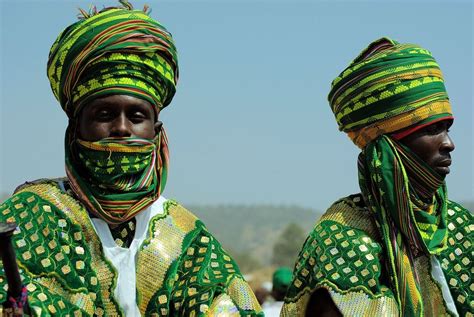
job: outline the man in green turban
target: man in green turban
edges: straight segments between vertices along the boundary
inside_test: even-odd
[[[261,309],[252,291],[243,278],[236,264],[207,230],[202,222],[178,203],[161,196],[166,182],[169,158],[166,134],[159,117],[160,113],[173,99],[178,78],[177,52],[170,33],[144,11],[134,10],[128,2],[121,0],[122,6],[101,10],[82,11],[83,18],[66,28],[51,47],[47,71],[53,92],[69,119],[65,140],[66,178],[37,180],[19,187],[13,196],[0,205],[0,222],[17,222],[18,226],[12,238],[24,287],[21,294],[9,294],[3,267],[0,276],[0,299],[10,309],[29,307],[31,314],[39,316],[200,316],[205,315],[262,316]]]
[[[399,43],[388,38],[383,38],[371,43],[333,82],[328,99],[339,126],[361,150],[358,161],[360,193],[343,198],[334,203],[320,219],[308,237],[299,255],[293,274],[293,280],[285,299],[282,316],[341,316],[474,316],[473,277],[473,215],[455,202],[448,200],[445,179],[449,171],[454,144],[448,134],[453,118],[441,71],[430,52],[416,45]]]
[[[262,304],[262,307],[266,317],[279,316],[287,290],[291,283],[292,279],[292,270],[287,267],[279,267],[274,271],[272,278],[272,285],[271,296],[273,299],[273,301],[268,301]]]

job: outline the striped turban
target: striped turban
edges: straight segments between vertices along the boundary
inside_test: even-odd
[[[170,103],[174,95],[178,77],[177,53],[171,34],[158,22],[149,17],[145,12],[133,9],[128,2],[122,1],[124,8],[112,8],[91,14],[81,11],[85,18],[68,27],[61,33],[53,45],[49,55],[47,72],[53,93],[70,119],[76,117],[83,105],[96,98],[114,94],[125,94],[143,99],[151,103],[155,108],[156,113]]]
[[[382,38],[370,44],[333,82],[328,98],[340,130],[346,132],[353,142],[363,149],[367,144],[381,135],[402,131],[400,137],[412,132],[417,129],[439,120],[452,119],[451,108],[440,68],[430,52],[416,45],[410,44],[401,44],[388,38]]]

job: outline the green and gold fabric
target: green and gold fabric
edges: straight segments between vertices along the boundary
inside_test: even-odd
[[[117,272],[104,255],[102,246],[86,209],[73,195],[56,181],[45,180],[23,186],[9,199],[0,206],[0,221],[14,221],[20,224],[12,237],[23,281],[29,291],[28,299],[35,316],[65,315],[78,316],[120,316],[124,314],[113,295],[117,280]],[[138,251],[136,278],[137,282],[137,305],[142,316],[201,316],[227,312],[229,316],[262,316],[260,307],[250,288],[243,278],[236,264],[207,230],[202,222],[176,202],[168,200],[164,204],[164,213],[156,216],[149,222],[147,237]],[[7,287],[2,268],[0,276],[0,301],[5,301]]]
[[[445,315],[457,312],[463,316],[473,314],[472,282],[468,264],[472,262],[472,215],[460,206],[448,200],[444,179],[410,149],[403,145],[403,137],[440,120],[454,120],[440,69],[429,51],[415,44],[402,44],[388,38],[383,38],[373,42],[333,81],[328,99],[340,130],[345,132],[361,150],[358,161],[360,195],[342,200],[331,207],[314,229],[301,252],[296,266],[293,286],[286,299],[285,312],[288,316],[303,315],[313,292],[321,287],[327,289],[338,309],[345,315],[356,316],[376,315],[429,316]],[[451,243],[456,236],[460,237],[466,260],[455,259],[456,269],[465,272],[462,284],[449,280],[452,271],[443,263],[444,277],[448,278],[449,291],[432,278],[438,262],[456,249]],[[463,221],[454,225],[453,211]],[[456,305],[452,304],[451,295]]]
[[[384,243],[374,218],[365,204],[361,194],[357,194],[339,200],[322,216],[309,235],[300,253],[293,273],[294,277],[287,294],[281,316],[306,316],[306,307],[312,293],[321,287],[327,290],[335,304],[344,316],[397,316],[402,315],[390,282],[390,274],[387,268],[388,258],[384,251]],[[458,312],[460,316],[472,316],[474,309],[474,298],[473,294],[474,284],[472,265],[474,258],[472,250],[472,243],[474,236],[474,219],[470,212],[452,201],[448,201],[447,208],[448,238],[448,247],[436,256],[440,263]],[[446,306],[439,283],[430,275],[432,267],[429,257],[420,253],[414,260],[423,298],[424,316],[447,316],[452,315]]]
[[[66,172],[75,193],[93,214],[113,225],[119,225],[130,220],[157,199],[165,188],[169,163],[168,142],[163,128],[153,140],[142,139],[133,137],[125,138],[119,138],[111,137],[94,142],[90,142],[79,139],[72,141],[71,145],[66,147],[65,153],[66,159]]]

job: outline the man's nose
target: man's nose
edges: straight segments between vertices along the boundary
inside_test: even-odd
[[[125,114],[121,114],[115,118],[112,123],[110,131],[110,137],[131,137],[132,135],[131,123],[128,119]]]
[[[446,152],[450,152],[454,151],[455,147],[455,145],[453,141],[447,132],[445,134],[444,132],[443,139],[441,145],[441,150]]]

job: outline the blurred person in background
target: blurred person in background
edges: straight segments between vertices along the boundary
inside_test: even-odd
[[[23,283],[20,295],[7,292],[7,281],[2,267],[0,277],[0,300],[5,303],[5,313],[24,308],[39,316],[59,315],[110,316],[199,316],[218,313],[262,317],[261,309],[252,291],[243,278],[236,264],[207,230],[202,222],[178,203],[163,197],[169,160],[167,138],[158,114],[172,101],[178,78],[177,52],[170,33],[144,11],[136,10],[126,1],[120,1],[122,6],[97,11],[93,6],[89,12],[81,10],[82,18],[62,31],[50,50],[47,73],[53,92],[69,119],[65,140],[66,179],[43,179],[25,184],[0,206],[0,221],[18,223],[12,239]],[[37,122],[40,127],[48,122]]]
[[[272,286],[271,295],[274,301],[269,301],[265,302],[262,306],[265,316],[270,317],[279,316],[283,305],[283,301],[288,288],[292,280],[292,270],[287,267],[280,267],[273,272],[272,281]]]
[[[270,295],[270,293],[267,289],[263,287],[258,287],[254,292],[255,295],[260,305],[264,304],[267,300],[267,299]]]
[[[448,133],[454,119],[441,70],[429,51],[417,45],[399,43],[388,38],[383,38],[371,43],[333,82],[328,99],[339,126],[361,150],[358,160],[360,193],[343,198],[334,203],[320,219],[307,239],[299,255],[293,274],[293,280],[286,296],[282,316],[304,316],[308,313],[317,316],[474,316],[473,273],[473,215],[460,205],[448,199],[445,178],[450,171],[451,153],[455,147]]]

